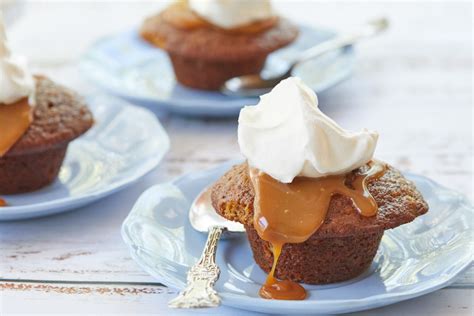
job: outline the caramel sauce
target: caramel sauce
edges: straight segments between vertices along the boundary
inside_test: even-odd
[[[197,15],[191,10],[189,8],[186,1],[180,1],[172,4],[168,7],[161,13],[163,20],[177,28],[179,28],[187,30],[191,30],[206,26],[208,23]]]
[[[279,280],[274,277],[277,262],[282,250],[283,244],[274,242],[272,244],[272,249],[274,260],[273,264],[272,269],[268,275],[267,279],[264,285],[260,288],[259,295],[263,298],[269,299],[288,300],[304,300],[306,297],[306,292],[304,288],[299,284],[295,282],[288,280]]]
[[[29,127],[32,120],[31,111],[27,98],[25,98],[13,104],[0,104],[0,157],[6,154],[11,147],[16,143]]]
[[[306,296],[304,288],[297,283],[289,280],[279,280],[274,277],[276,266],[284,243],[300,243],[305,241],[318,230],[325,220],[330,201],[334,194],[339,194],[350,197],[359,213],[364,216],[374,216],[377,212],[377,205],[367,188],[367,180],[380,177],[384,174],[386,168],[384,164],[377,162],[370,162],[370,168],[365,172],[356,174],[351,184],[353,188],[346,186],[347,174],[315,178],[298,177],[288,184],[279,182],[270,176],[251,168],[250,175],[255,190],[254,213],[254,226],[261,238],[271,243],[274,259],[273,267],[260,291],[261,297],[271,299],[303,300]]]
[[[219,29],[224,32],[235,34],[249,34],[261,32],[274,26],[278,22],[278,17],[273,17],[260,21],[230,29],[222,29],[208,22],[204,19],[200,17],[190,9],[186,1],[179,1],[172,4],[161,13],[163,20],[177,28],[188,30],[193,30],[206,27]]]
[[[235,34],[250,34],[259,33],[271,28],[272,27],[277,24],[279,18],[277,16],[273,16],[264,20],[258,21],[256,21],[252,23],[247,25],[243,25],[235,28],[229,29],[225,29],[224,31],[228,33]]]
[[[7,202],[3,199],[1,197],[0,200],[0,207],[3,207],[8,206]]]

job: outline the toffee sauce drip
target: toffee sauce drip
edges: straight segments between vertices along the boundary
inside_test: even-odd
[[[356,174],[351,184],[352,188],[346,186],[347,174],[330,176],[318,178],[296,177],[291,184],[281,183],[270,176],[255,169],[250,169],[250,176],[255,190],[254,213],[254,226],[261,238],[271,243],[274,260],[272,269],[259,293],[261,297],[268,299],[299,300],[305,299],[306,293],[305,289],[297,283],[289,280],[279,280],[274,277],[278,260],[285,243],[300,243],[306,241],[311,235],[315,233],[324,222],[331,199],[334,194],[339,194],[349,197],[360,214],[367,217],[377,215],[377,204],[367,188],[367,180],[380,178],[386,172],[386,166],[382,163],[375,161],[370,161],[368,171]]]

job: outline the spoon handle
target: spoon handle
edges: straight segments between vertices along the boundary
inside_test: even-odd
[[[359,29],[351,33],[346,34],[342,34],[319,44],[308,49],[300,53],[294,60],[290,68],[290,72],[295,67],[301,63],[320,56],[328,52],[351,45],[355,43],[364,38],[367,38],[375,35],[385,30],[388,26],[388,20],[383,18],[368,23]]]
[[[168,306],[172,308],[192,308],[215,307],[220,305],[220,298],[213,287],[220,275],[220,270],[215,261],[218,242],[225,228],[221,226],[215,226],[210,229],[206,244],[200,259],[189,271],[187,277],[187,284],[185,289],[175,298],[169,302]]]

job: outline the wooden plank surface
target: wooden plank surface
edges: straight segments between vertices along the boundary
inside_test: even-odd
[[[166,303],[177,294],[163,287],[151,286],[89,285],[48,284],[16,283],[6,283],[0,282],[0,289],[3,289],[0,296],[0,302],[5,310],[13,310],[19,314],[26,313],[30,314],[34,311],[41,311],[46,314],[70,314],[79,311],[83,314],[127,314],[186,315],[194,314],[209,315],[234,315],[238,316],[263,315],[260,314],[222,307],[215,309],[184,311],[171,310],[166,307]],[[403,315],[404,311],[408,315],[472,315],[474,290],[448,289],[450,290],[442,290],[404,302],[385,307],[358,313],[350,313],[354,316]],[[59,304],[51,304],[51,302],[62,302]]]
[[[469,2],[445,3],[382,3],[372,4],[340,2],[314,3],[300,1],[276,4],[290,17],[302,23],[334,26],[343,29],[381,13],[389,16],[392,26],[389,32],[380,38],[362,44],[357,48],[358,62],[354,75],[339,86],[319,96],[322,110],[346,128],[355,129],[366,127],[380,131],[377,156],[403,170],[423,174],[473,199],[472,82],[472,6]],[[172,141],[172,147],[163,164],[131,188],[77,211],[41,219],[0,224],[0,311],[18,312],[49,311],[51,302],[63,300],[85,313],[94,310],[112,313],[117,311],[142,312],[166,311],[164,303],[175,293],[156,285],[129,285],[134,284],[155,284],[154,280],[141,270],[130,258],[120,237],[120,225],[138,196],[149,186],[185,173],[210,167],[239,156],[235,119],[186,119],[157,112]],[[34,69],[87,95],[100,91],[80,76],[75,65],[83,50],[100,36],[138,25],[142,18],[165,4],[161,2],[80,3],[76,2],[37,2],[26,3],[21,18],[8,30],[15,50],[28,56]],[[416,306],[420,305],[435,311],[464,315],[472,313],[472,300],[473,272],[472,268],[458,280],[451,289],[381,310],[383,314],[390,315],[398,311],[421,311]],[[67,284],[67,282],[113,282],[109,284]],[[44,283],[22,283],[17,280],[32,280]],[[20,303],[26,299],[32,308]],[[82,20],[87,15],[87,24]]]

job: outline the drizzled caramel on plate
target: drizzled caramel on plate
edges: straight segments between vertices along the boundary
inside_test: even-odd
[[[274,26],[278,22],[278,17],[273,17],[263,20],[254,22],[250,24],[230,29],[222,29],[206,21],[189,8],[187,1],[180,1],[169,5],[161,14],[163,20],[177,28],[188,30],[193,30],[206,27],[219,29],[224,32],[240,34],[249,34],[262,32]]]
[[[306,297],[306,290],[301,285],[296,282],[289,280],[279,280],[274,276],[275,274],[276,266],[282,250],[283,244],[278,242],[271,242],[272,246],[272,250],[274,259],[273,265],[271,270],[267,277],[265,284],[261,288],[259,292],[260,296],[267,299],[290,300],[304,300]]]
[[[31,108],[28,102],[28,98],[25,98],[13,104],[0,104],[0,157],[6,154],[11,147],[15,144],[26,131],[30,125],[32,120]]]
[[[339,194],[349,197],[358,211],[363,216],[374,216],[377,212],[377,204],[367,188],[367,180],[380,178],[385,172],[386,166],[380,162],[372,161],[365,172],[336,175],[319,178],[296,177],[291,184],[282,183],[268,175],[255,169],[250,169],[250,176],[255,190],[254,213],[254,226],[261,238],[271,243],[274,259],[273,267],[259,293],[263,298],[272,299],[301,300],[307,296],[303,287],[297,283],[289,280],[279,280],[274,277],[278,259],[285,243],[300,243],[306,241],[311,235],[315,233],[324,222],[331,199],[334,194]],[[347,183],[349,175],[353,176],[351,183]]]

